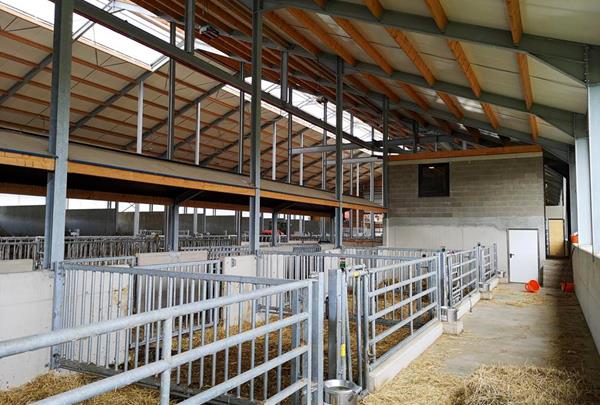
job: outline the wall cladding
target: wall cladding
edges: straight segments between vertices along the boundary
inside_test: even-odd
[[[480,242],[485,244],[498,243],[500,270],[508,270],[507,230],[511,228],[538,229],[540,266],[545,258],[544,215],[544,198],[543,157],[537,157],[460,161],[450,162],[450,197],[418,197],[418,164],[396,165],[390,167],[390,207],[388,223],[387,244],[394,246],[438,248],[444,246],[449,249],[469,248]]]

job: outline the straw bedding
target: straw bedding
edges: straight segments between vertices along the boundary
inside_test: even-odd
[[[0,405],[24,405],[36,401],[67,391],[94,381],[92,377],[85,376],[81,374],[69,373],[61,373],[51,372],[40,376],[30,382],[10,390],[0,391]],[[133,386],[129,386],[124,388],[99,396],[83,402],[84,405],[103,405],[107,404],[116,405],[130,405],[134,404],[145,405],[154,405],[159,403],[159,392],[155,390]]]

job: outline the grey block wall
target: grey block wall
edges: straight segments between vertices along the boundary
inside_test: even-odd
[[[387,243],[393,246],[436,248],[442,246],[452,249],[470,248],[479,242],[486,244],[498,243],[499,265],[502,270],[508,269],[507,230],[513,228],[538,229],[540,266],[545,258],[543,157],[523,157],[523,158],[464,160],[450,162],[450,197],[418,197],[418,164],[394,165],[390,167],[390,207],[388,224]]]

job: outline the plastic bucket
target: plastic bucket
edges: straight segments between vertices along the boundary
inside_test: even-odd
[[[574,283],[568,282],[562,282],[561,284],[561,288],[563,292],[567,292],[571,293],[574,292],[575,286],[574,288]]]
[[[335,379],[333,380],[326,380],[324,383],[324,402],[331,405],[358,405],[358,396],[361,391],[361,387],[350,381]]]
[[[530,280],[525,286],[526,291],[533,293],[537,293],[540,289],[540,287],[539,283],[535,280]]]

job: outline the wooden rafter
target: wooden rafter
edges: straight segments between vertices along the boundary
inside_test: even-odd
[[[500,127],[498,119],[496,114],[491,105],[487,103],[482,102],[481,105],[486,116],[493,128],[497,130]]]
[[[370,11],[373,16],[378,19],[380,18],[383,11],[383,8],[379,0],[363,0],[364,3]]]
[[[461,119],[465,116],[459,106],[459,103],[456,102],[454,98],[446,93],[439,91],[438,90],[437,94],[456,118]]]
[[[453,40],[449,40],[448,43],[449,47],[462,70],[466,77],[475,96],[479,99],[481,92],[481,87],[463,48],[459,41]]]
[[[400,86],[415,103],[420,107],[425,110],[429,110],[430,106],[426,99],[421,95],[411,86],[405,83],[399,83]]]
[[[434,119],[442,129],[450,135],[452,135],[453,131],[453,128],[449,122],[443,119],[435,117]]]
[[[406,54],[429,85],[433,85],[435,82],[435,77],[417,50],[405,34],[397,29],[387,28],[388,33]]]
[[[436,24],[440,30],[444,31],[448,23],[448,19],[444,10],[439,0],[424,0]]]
[[[400,100],[398,96],[379,78],[371,74],[367,73],[363,73],[363,77],[370,83],[379,91],[383,93],[393,102],[397,102]]]
[[[531,114],[529,114],[529,122],[531,130],[532,141],[536,144],[539,134],[539,129],[537,120],[535,115]]]
[[[268,11],[265,15],[266,20],[272,23],[276,27],[285,33],[310,53],[316,57],[322,51],[306,37],[297,30],[292,27],[281,17],[273,11]]]
[[[333,17],[334,21],[351,37],[360,48],[376,62],[379,67],[389,75],[391,75],[394,69],[389,63],[361,33],[349,20],[343,18]]]
[[[344,47],[325,30],[319,22],[315,21],[315,19],[307,13],[301,10],[293,8],[289,8],[288,12],[307,28],[337,54],[347,63],[351,65],[356,65],[356,60],[346,48]]]
[[[527,109],[530,110],[533,104],[533,95],[530,77],[529,70],[527,55],[522,53],[517,53],[517,60],[522,90]]]
[[[522,37],[523,32],[523,28],[520,7],[520,0],[506,0],[506,5],[509,18],[511,32],[513,43],[518,46]]]

